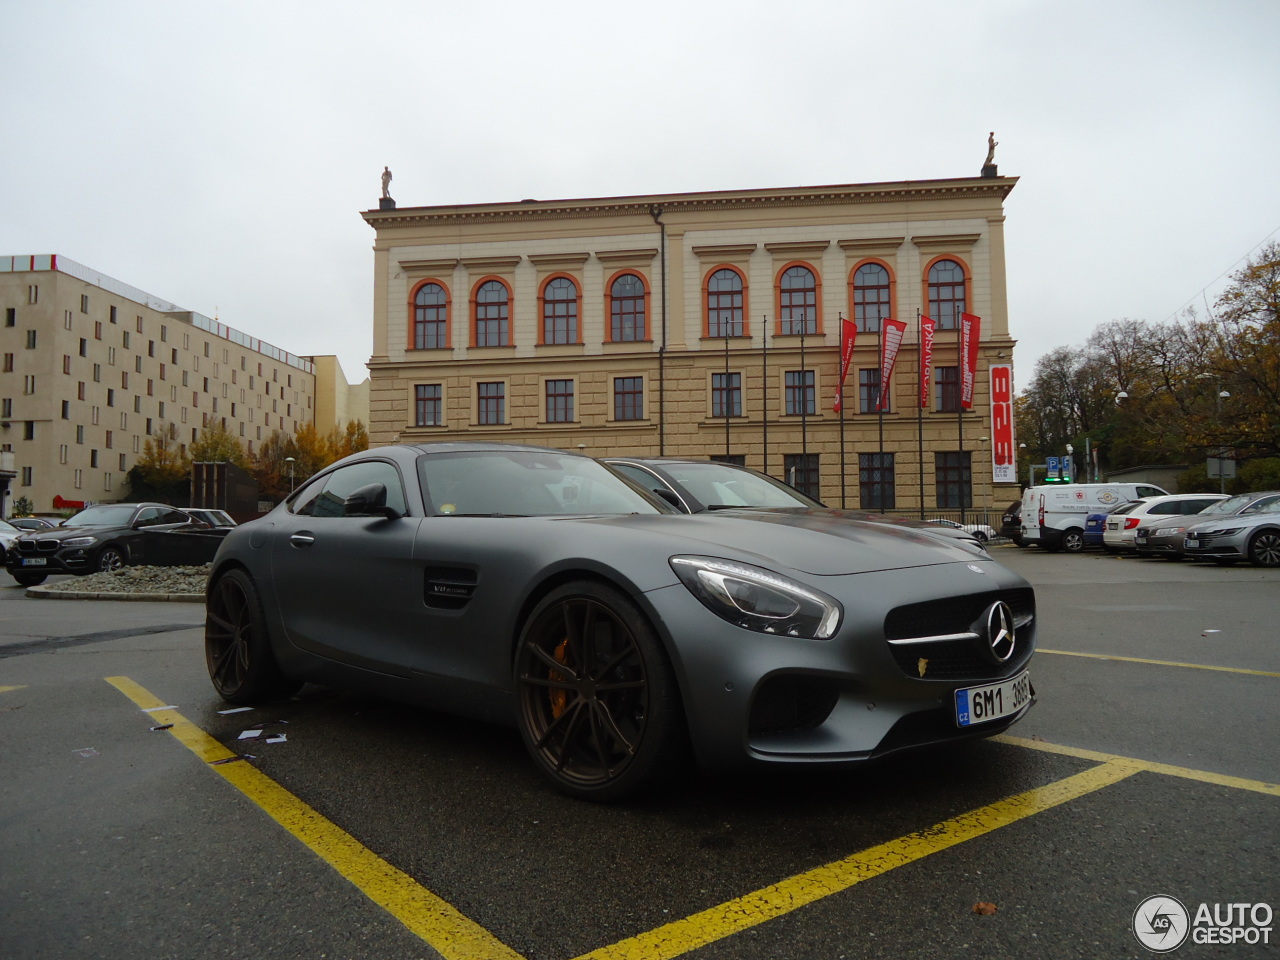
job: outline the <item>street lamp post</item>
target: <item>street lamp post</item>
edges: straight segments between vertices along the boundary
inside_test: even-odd
[[[295,458],[291,457],[285,458],[285,462],[289,464],[290,482],[290,489],[291,495],[294,491],[294,468]]]

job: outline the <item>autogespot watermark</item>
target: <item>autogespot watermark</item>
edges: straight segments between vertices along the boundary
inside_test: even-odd
[[[1268,903],[1199,903],[1193,915],[1178,898],[1166,895],[1156,895],[1144,899],[1133,913],[1132,926],[1134,934],[1143,947],[1154,953],[1168,953],[1178,948],[1189,939],[1199,944],[1271,944],[1273,910]]]

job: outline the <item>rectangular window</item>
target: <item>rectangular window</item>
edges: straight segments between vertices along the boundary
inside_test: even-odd
[[[87,338],[79,338],[79,355],[82,357],[87,357]]]
[[[501,382],[484,382],[477,384],[477,422],[482,425],[493,425],[505,423],[505,384]]]
[[[28,285],[28,304],[34,304],[38,303],[38,299],[39,289],[38,285]]]
[[[95,321],[94,326],[94,333],[95,339],[100,340],[102,339],[102,334],[103,326],[101,321]]]
[[[12,327],[16,326],[16,308],[6,308],[5,318],[6,317],[5,323],[6,327]]]
[[[574,380],[548,380],[545,387],[546,405],[546,422],[574,422]]]
[[[75,489],[82,489],[83,483],[83,471],[80,469],[75,469],[74,474],[73,485]]]
[[[71,371],[71,358],[68,354],[63,356],[62,372],[66,375],[70,375]]]
[[[13,372],[14,368],[14,353],[5,353],[3,359],[3,372]]]
[[[101,364],[95,362],[92,367],[92,377],[95,382],[101,382]]]
[[[26,333],[26,349],[35,349],[37,340],[37,330],[28,330]]]
[[[5,419],[12,419],[12,398],[4,398],[0,403],[0,418]]]
[[[417,384],[415,388],[415,426],[443,426],[442,413],[442,386],[438,384]]]
[[[877,408],[880,398],[880,378],[881,372],[879,368],[859,370],[859,413],[877,413]],[[887,404],[885,409],[889,410]]]
[[[25,487],[31,486],[33,482],[33,468],[29,466],[22,467],[21,480],[21,485]]]
[[[98,468],[98,451],[95,449],[91,449],[90,454],[90,468]]]
[[[860,506],[865,510],[885,510],[892,509],[896,506],[894,474],[894,455],[890,453],[859,454]]]
[[[36,393],[36,379],[35,375],[24,375],[24,393],[30,395]]]
[[[787,415],[812,415],[816,414],[815,373],[809,369],[802,371],[786,371],[785,376],[785,407]]]
[[[85,428],[83,424],[78,424],[76,427],[76,444],[84,444]]]
[[[936,403],[938,412],[960,412],[960,379],[958,366],[939,366],[935,368],[936,384]]]
[[[644,416],[643,377],[619,377],[614,379],[614,420],[641,420]]]
[[[24,421],[24,440],[35,440],[35,425],[34,421]]]
[[[69,452],[69,446],[66,444],[61,444],[59,450],[59,464],[65,464],[68,462]]]
[[[89,307],[89,298],[87,294],[81,294],[81,300],[80,309],[82,313],[88,313]]]
[[[106,472],[104,475],[104,490],[109,491],[112,489],[112,476],[110,472]]]
[[[712,373],[712,418],[718,418],[742,416],[741,373]]]
[[[114,407],[114,390],[110,388],[107,389],[106,405],[109,407]]]
[[[113,305],[109,307],[109,322],[116,325],[118,321],[118,314],[117,307]]]
[[[126,453],[119,454],[118,468],[120,472],[125,472],[127,469]]]
[[[113,431],[107,430],[105,433],[105,442],[104,444],[105,448],[110,449],[113,447]]]
[[[811,497],[818,499],[820,488],[819,465],[819,454],[784,454],[784,481]]]
[[[972,496],[970,452],[936,452],[935,460],[936,505],[940,508],[967,508],[972,506]]]
[[[745,458],[745,454],[712,454],[708,457],[710,461],[735,465],[745,467],[746,465]]]
[[[70,405],[70,400],[63,400],[61,403],[61,419],[68,420],[70,419],[70,413],[69,409]]]

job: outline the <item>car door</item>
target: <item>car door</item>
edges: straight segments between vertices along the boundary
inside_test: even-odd
[[[412,589],[411,566],[414,540],[421,517],[407,516],[405,485],[396,465],[389,461],[367,460],[339,468],[319,478],[300,492],[290,511],[272,515],[270,538],[272,585],[287,639],[304,650],[368,668],[397,674],[403,635],[413,624],[412,611],[421,609],[421,595]],[[342,503],[354,490],[374,482],[385,485],[388,505],[402,514],[394,520],[381,516],[345,516]]]

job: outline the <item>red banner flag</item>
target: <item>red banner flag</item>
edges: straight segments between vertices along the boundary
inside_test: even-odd
[[[920,320],[920,366],[919,405],[921,409],[927,409],[928,403],[929,386],[932,376],[933,359],[932,354],[934,338],[936,330],[936,321],[931,318],[921,315]]]
[[[906,322],[884,318],[882,322],[881,351],[881,371],[879,397],[877,410],[887,409],[894,366],[907,326]]]
[[[838,413],[842,410],[843,392],[853,354],[857,330],[854,322],[849,319],[842,319],[841,326],[841,364],[839,380],[833,410]]]
[[[960,332],[961,402],[962,409],[972,409],[973,398],[976,376],[981,318],[962,312]]]

